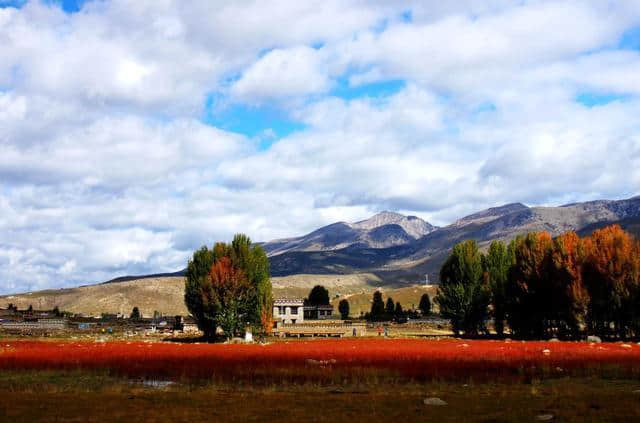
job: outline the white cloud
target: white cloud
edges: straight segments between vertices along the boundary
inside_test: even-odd
[[[113,0],[86,3],[80,13],[66,15],[55,6],[32,1],[20,9],[0,8],[0,293],[73,285],[109,279],[116,276],[179,270],[195,248],[243,231],[258,240],[297,235],[337,220],[356,221],[384,208],[419,215],[437,224],[446,224],[467,213],[509,201],[548,204],[637,194],[640,178],[639,97],[640,53],[615,47],[622,33],[640,24],[638,2],[516,1],[512,0],[392,3],[349,1],[246,1],[229,3]],[[206,98],[213,94],[225,104],[260,105],[305,126],[280,140],[276,127],[260,128],[255,139],[209,126],[201,121]],[[397,92],[379,97],[363,84],[402,79]],[[583,92],[615,100],[589,107],[575,101]],[[346,81],[349,100],[326,95]],[[411,9],[410,20],[400,14]]]
[[[269,100],[285,99],[308,94],[317,94],[325,92],[330,88],[331,83],[326,65],[323,51],[304,46],[287,49],[277,49],[269,52],[245,71],[240,79],[233,85],[231,92],[233,96],[248,103],[263,102]]]

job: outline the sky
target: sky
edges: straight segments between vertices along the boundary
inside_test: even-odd
[[[416,215],[436,225],[446,225],[467,214],[500,204],[555,205],[585,200],[625,198],[640,194],[640,0],[549,1],[461,0],[453,2],[328,0],[288,1],[108,0],[82,1],[0,0],[0,294],[99,282],[121,275],[179,271],[195,249],[246,232],[255,242],[299,235],[335,221],[358,221],[385,209]]]

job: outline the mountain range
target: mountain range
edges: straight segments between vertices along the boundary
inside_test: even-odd
[[[397,282],[417,282],[425,280],[425,275],[429,275],[430,281],[437,281],[440,266],[455,243],[468,239],[475,239],[483,248],[492,240],[509,240],[521,234],[536,231],[546,231],[555,236],[567,231],[576,231],[583,235],[611,223],[617,223],[637,236],[640,231],[640,196],[614,201],[602,200],[569,204],[557,207],[528,207],[520,202],[487,209],[462,218],[447,226],[437,227],[417,217],[384,211],[366,220],[354,223],[339,222],[318,229],[304,236],[271,241],[262,244],[270,258],[272,276],[284,276],[301,273],[312,274],[344,274],[366,272],[373,273],[382,279]]]
[[[508,204],[481,211],[462,218],[447,226],[436,227],[417,217],[390,212],[381,212],[366,220],[354,223],[340,222],[323,227],[303,236],[262,243],[270,260],[274,296],[306,296],[311,286],[321,283],[331,291],[334,302],[344,297],[364,311],[368,308],[371,292],[382,287],[396,299],[402,291],[407,305],[420,296],[415,283],[424,283],[427,274],[431,283],[437,283],[440,268],[455,243],[468,239],[475,239],[483,249],[493,240],[509,240],[518,235],[533,231],[547,231],[556,236],[571,229],[583,235],[615,222],[636,236],[640,236],[640,196],[624,200],[612,201],[605,200],[571,204],[558,207],[528,207],[519,203]],[[184,270],[173,273],[138,276],[125,276],[100,284],[67,289],[43,291],[0,297],[0,302],[13,303],[22,308],[32,305],[44,310],[56,306],[68,311],[97,315],[106,312],[128,313],[134,305],[147,314],[152,314],[154,310],[184,315]]]
[[[468,239],[476,240],[482,249],[494,240],[507,241],[527,232],[546,231],[555,236],[568,231],[577,231],[581,236],[615,222],[636,236],[640,236],[640,195],[631,198],[620,200],[601,200],[568,204],[556,207],[529,207],[520,203],[511,203],[477,212],[461,218],[447,226],[437,227],[415,216],[405,216],[396,212],[383,211],[368,219],[353,223],[338,222],[322,227],[302,236],[275,240],[261,243],[269,258],[272,276],[280,277],[301,274],[344,275],[367,273],[386,283],[397,284],[424,282],[426,275],[432,283],[437,283],[440,267],[455,244]],[[122,282],[147,278],[184,276],[185,270],[172,273],[120,277],[104,283]]]

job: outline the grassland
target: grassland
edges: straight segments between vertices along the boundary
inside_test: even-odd
[[[31,305],[36,309],[43,310],[52,309],[56,306],[65,311],[98,316],[102,313],[116,313],[129,314],[136,305],[144,315],[151,316],[155,310],[160,311],[166,315],[188,315],[184,302],[184,279],[180,277],[163,277],[161,278],[149,278],[123,282],[86,286],[75,288],[41,291],[0,297],[0,307],[6,307],[10,302],[25,310]],[[274,297],[290,297],[303,298],[307,296],[311,288],[318,283],[328,288],[336,313],[338,301],[343,298],[347,298],[351,306],[351,316],[358,317],[361,311],[369,311],[371,298],[374,291],[379,288],[387,295],[400,302],[405,309],[417,305],[423,292],[435,293],[436,287],[395,285],[386,283],[369,274],[356,274],[352,275],[297,275],[272,278]]]
[[[440,341],[365,339],[349,340],[282,341],[266,345],[222,345],[127,342],[102,343],[55,340],[37,341],[3,340],[0,350],[0,416],[11,422],[86,421],[276,421],[280,422],[321,421],[343,422],[388,420],[461,422],[470,421],[496,422],[549,421],[575,422],[640,421],[640,345],[619,343],[603,344],[543,342],[445,340]],[[425,404],[425,398],[439,398],[446,405]]]
[[[552,422],[631,422],[640,420],[640,383],[635,380],[611,380],[596,378],[567,378],[535,381],[525,384],[431,382],[423,384],[401,384],[377,383],[329,386],[278,384],[256,388],[214,384],[181,383],[158,388],[143,385],[137,381],[84,372],[0,372],[0,414],[6,422],[99,422],[163,421],[178,422],[208,421],[223,422],[320,422],[397,421],[480,422],[536,422],[540,416],[553,416]],[[436,396],[449,404],[444,406],[426,406],[423,399]]]

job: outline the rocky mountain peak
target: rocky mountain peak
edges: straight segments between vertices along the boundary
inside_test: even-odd
[[[389,224],[397,224],[407,218],[403,215],[398,213],[387,211],[382,211],[367,219],[352,224],[353,227],[360,229],[368,229],[368,230],[380,227],[381,226]]]

